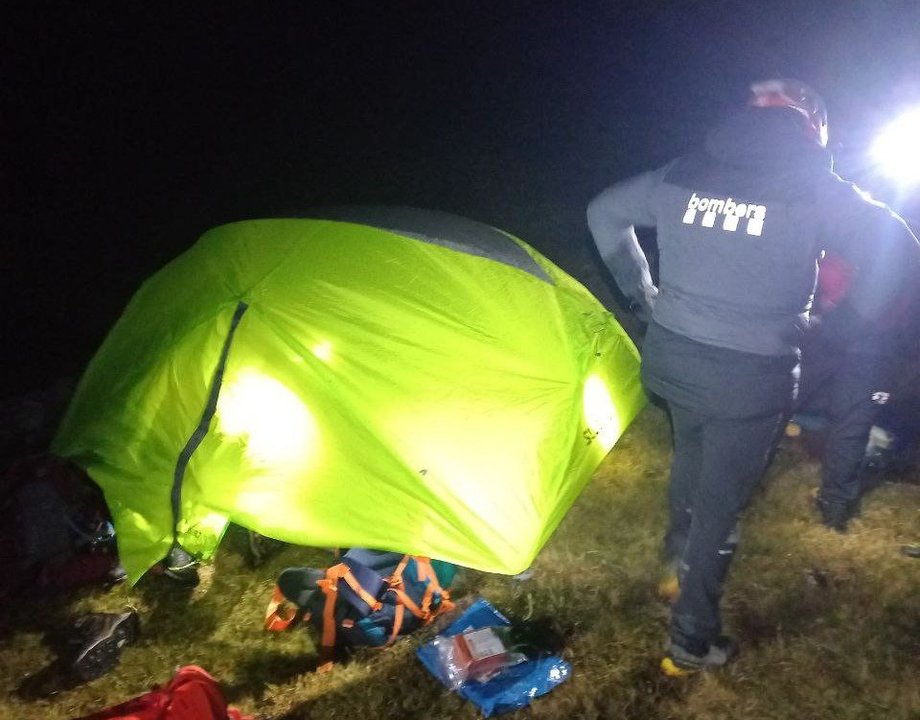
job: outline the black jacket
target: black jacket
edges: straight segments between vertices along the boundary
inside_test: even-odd
[[[663,168],[633,177],[606,189],[588,205],[588,224],[602,257],[624,294],[650,313],[655,323],[694,342],[744,353],[789,357],[798,348],[814,290],[817,261],[824,249],[838,253],[857,270],[848,300],[862,321],[878,322],[910,277],[920,273],[920,246],[901,219],[832,172],[831,154],[804,136],[794,113],[783,109],[748,109],[728,118],[708,135],[702,151],[677,159]],[[655,288],[632,226],[656,227],[659,252],[659,286]]]

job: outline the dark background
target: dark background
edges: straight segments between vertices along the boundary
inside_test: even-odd
[[[831,136],[839,171],[907,215],[916,228],[917,197],[899,195],[864,162],[867,144],[880,125],[920,98],[920,3],[861,0],[834,2],[665,1],[429,2],[228,3],[31,3],[3,10],[3,106],[0,115],[0,198],[3,212],[1,398],[46,385],[59,376],[78,374],[139,284],[213,225],[236,219],[302,213],[313,205],[390,202],[464,214],[515,233],[588,285],[609,306],[615,299],[598,268],[584,221],[584,205],[604,186],[692,147],[720,114],[743,102],[749,81],[771,76],[795,76],[810,82],[826,96],[831,115]]]

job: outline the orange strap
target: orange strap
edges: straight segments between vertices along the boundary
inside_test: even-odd
[[[434,571],[430,558],[422,556],[415,556],[418,580],[423,581],[427,580],[434,583],[440,588],[436,573]]]
[[[406,609],[426,624],[442,613],[451,610],[455,607],[448,592],[442,588],[428,557],[415,557],[419,581],[428,581],[420,608],[403,589],[403,573],[412,557],[405,554],[387,581],[387,591],[395,594],[398,601],[395,608],[393,627],[385,647],[395,642],[403,625]],[[335,605],[338,592],[337,582],[343,579],[351,590],[375,612],[383,605],[362,587],[345,563],[339,563],[327,569],[325,577],[317,582],[325,597],[320,655],[322,661],[318,671],[327,671],[332,665],[331,655],[336,638]],[[433,612],[431,606],[435,594],[440,595],[440,603]]]
[[[387,642],[382,648],[393,644],[397,639],[403,623],[404,618],[405,608],[402,604],[397,604],[395,608],[393,626],[390,637]]]
[[[414,602],[402,588],[402,574],[411,556],[406,555],[400,563],[389,580],[390,586],[388,590],[395,594],[399,602],[397,608],[404,607],[417,617],[426,623],[430,622],[439,615],[454,608],[448,592],[441,587],[429,558],[425,557],[415,557],[419,581],[427,581],[427,586],[422,599],[421,607]],[[435,611],[430,610],[435,593],[440,595],[441,601]]]
[[[432,619],[437,616],[454,608],[454,603],[451,601],[449,592],[440,585],[437,575],[431,563],[430,558],[419,556],[416,560],[418,571],[418,578],[421,582],[427,580],[428,584],[422,601],[422,605],[421,609],[423,613],[430,614],[430,608],[433,597],[436,593],[440,596],[441,601],[431,618]]]
[[[273,591],[271,599],[266,609],[264,624],[266,630],[274,632],[279,632],[288,628],[295,620],[297,613],[297,608],[288,604],[280,590],[280,588],[276,585]]]
[[[423,621],[427,621],[428,617],[410,597],[406,593],[401,587],[392,587],[388,589],[395,594],[399,603],[411,612],[415,616]]]
[[[394,570],[387,582],[389,586],[401,586],[403,573],[410,559],[410,555],[404,555]]]
[[[421,609],[426,618],[430,613],[430,609],[433,596],[436,590],[441,590],[436,576],[430,563],[430,559],[422,557],[417,557],[416,561],[418,581],[427,581],[426,588],[422,598]]]
[[[332,572],[339,566],[334,566],[327,570],[326,577],[318,581],[318,585],[324,594],[325,598],[323,613],[323,619],[322,638],[321,643],[324,648],[330,648],[334,647],[336,630],[335,625],[335,603],[337,595],[337,579]]]
[[[336,631],[335,622],[335,604],[337,597],[338,589],[337,585],[339,580],[343,580],[356,595],[371,608],[372,613],[382,608],[382,603],[365,590],[353,575],[347,564],[339,563],[327,569],[325,577],[317,582],[325,597],[323,616],[322,646],[329,649],[334,648]]]
[[[345,568],[345,572],[340,577],[346,582],[353,592],[359,596],[361,600],[369,606],[372,612],[376,612],[383,607],[381,603],[363,588],[345,564],[341,564],[340,566]]]
[[[335,623],[335,604],[336,594],[335,583],[332,583],[332,589],[327,591],[327,587],[322,587],[326,597],[323,613],[323,626],[321,644],[318,655],[317,673],[324,673],[331,670],[334,662],[336,628]]]
[[[397,608],[402,607],[408,608],[416,617],[425,620],[425,615],[412,599],[407,595],[403,589],[403,574],[407,565],[411,558],[409,555],[404,555],[387,581],[388,586],[387,591],[395,594],[398,601]]]

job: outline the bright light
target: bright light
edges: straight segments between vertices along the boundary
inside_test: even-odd
[[[903,186],[908,186],[920,182],[920,106],[902,115],[884,129],[873,144],[871,150],[872,156],[882,172]]]
[[[596,434],[597,439],[605,450],[611,449],[619,436],[621,431],[618,413],[605,384],[601,378],[596,375],[592,375],[586,380],[583,393],[584,415],[589,429]]]
[[[227,517],[221,513],[209,512],[197,522],[196,527],[208,529],[213,536],[220,537],[227,525],[228,521]]]
[[[331,342],[325,341],[314,346],[312,349],[314,355],[321,360],[327,363],[331,360],[333,348]]]
[[[277,380],[255,373],[241,375],[221,390],[218,408],[219,427],[221,432],[228,436],[244,439],[246,444],[246,455],[255,463],[266,465],[297,463],[302,462],[315,444],[317,431],[315,420],[298,397]]]

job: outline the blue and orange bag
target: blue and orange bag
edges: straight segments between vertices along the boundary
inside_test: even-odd
[[[373,646],[385,647],[455,607],[447,590],[456,574],[456,565],[424,557],[356,548],[351,548],[341,557],[339,562],[324,570],[309,568],[288,568],[281,573],[266,613],[265,628],[272,631],[281,631],[299,621],[309,622],[321,633],[321,668],[327,669],[337,647]]]

